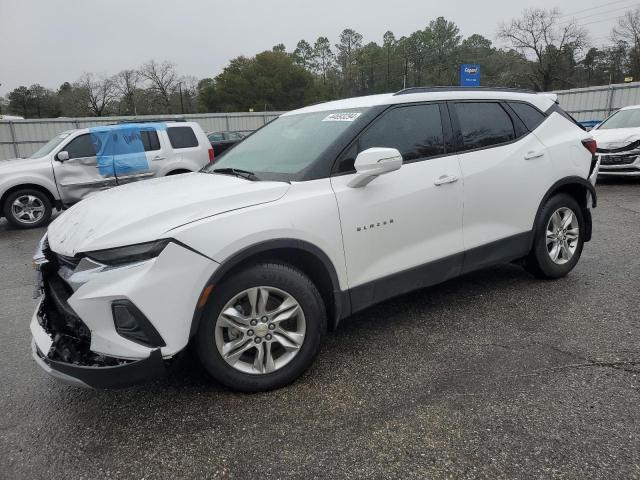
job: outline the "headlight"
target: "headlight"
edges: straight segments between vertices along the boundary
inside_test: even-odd
[[[93,251],[84,253],[85,256],[99,263],[107,265],[120,265],[142,261],[157,257],[172,240],[167,239],[160,240],[122,247]]]

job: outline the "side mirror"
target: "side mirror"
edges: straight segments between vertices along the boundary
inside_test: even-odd
[[[355,167],[358,174],[348,183],[348,187],[357,188],[363,187],[379,176],[400,169],[403,161],[401,154],[396,148],[386,148],[374,147],[363,151],[358,154],[355,160]]]
[[[59,161],[63,162],[69,160],[69,155],[67,151],[61,151],[56,155],[56,159]]]

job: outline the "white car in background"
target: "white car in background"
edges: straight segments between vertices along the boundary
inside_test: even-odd
[[[597,153],[600,163],[599,176],[640,176],[640,105],[635,105],[622,108],[613,114],[589,132],[597,142],[598,148]]]
[[[73,130],[60,133],[27,159],[13,159],[0,161],[0,216],[4,216],[10,223],[19,228],[34,228],[47,224],[54,208],[61,210],[74,204],[93,193],[120,185],[156,177],[198,171],[214,159],[213,150],[202,128],[195,122],[169,122],[126,123]]]
[[[122,386],[157,376],[193,340],[202,364],[213,378],[238,391],[259,391],[281,387],[299,377],[315,359],[327,328],[335,329],[341,319],[389,298],[501,262],[518,262],[539,278],[562,278],[574,268],[592,231],[591,207],[595,206],[596,144],[553,100],[543,95],[503,89],[413,88],[399,92],[330,102],[289,112],[252,134],[199,173],[153,180],[94,195],[63,213],[50,226],[33,261],[42,275],[38,288],[43,294],[31,322],[34,357],[40,366],[55,377],[77,385],[100,387]]]

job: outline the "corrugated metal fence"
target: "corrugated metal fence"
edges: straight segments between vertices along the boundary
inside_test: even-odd
[[[582,121],[602,120],[618,109],[627,106],[640,104],[640,82],[630,82],[632,83],[614,84],[603,86],[587,87],[552,92],[557,94],[559,103],[562,108],[573,115],[577,120]]]
[[[121,121],[148,121],[152,119],[169,120],[179,118],[183,118],[188,121],[194,121],[199,123],[205,132],[222,131],[252,131],[260,127],[278,116],[282,112],[256,112],[254,113],[199,114],[191,114],[175,116],[102,117],[79,118],[38,119],[20,120],[0,120],[0,160],[9,158],[22,157],[28,157],[57,134],[70,129],[85,128],[101,125],[112,124]]]

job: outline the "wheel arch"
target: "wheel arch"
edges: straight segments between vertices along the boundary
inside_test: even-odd
[[[12,186],[2,193],[0,197],[0,214],[1,216],[4,206],[5,202],[8,196],[18,190],[31,188],[39,191],[45,194],[49,199],[51,203],[54,208],[59,209],[60,207],[60,202],[50,190],[46,187],[42,185],[35,183],[25,183],[21,184],[17,184]]]
[[[534,232],[538,224],[541,212],[546,202],[553,196],[560,193],[566,193],[575,199],[581,207],[585,222],[585,241],[590,241],[592,233],[592,218],[588,203],[590,194],[591,198],[591,207],[597,208],[597,194],[594,186],[584,178],[576,176],[569,176],[559,180],[552,185],[545,194],[542,199],[537,210],[533,225]]]
[[[209,289],[209,293],[215,295],[215,286],[230,275],[250,265],[261,262],[276,261],[288,264],[298,269],[308,276],[318,289],[324,302],[328,317],[328,325],[330,329],[335,329],[341,319],[347,316],[350,312],[350,299],[348,294],[340,289],[338,277],[334,265],[324,251],[309,242],[293,239],[275,239],[258,243],[245,248],[221,263],[204,287],[200,298],[207,295],[205,290]],[[190,332],[190,337],[194,336],[198,329],[204,305],[199,304],[193,316]]]

